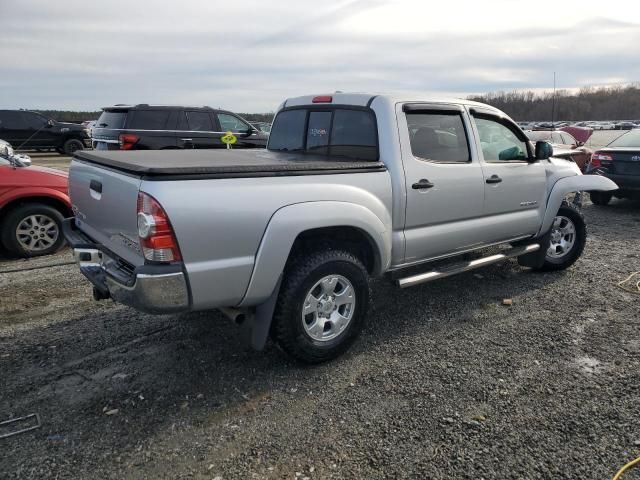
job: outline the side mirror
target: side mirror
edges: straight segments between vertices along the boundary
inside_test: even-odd
[[[11,158],[13,155],[13,151],[12,147],[8,144],[4,143],[0,143],[0,157],[7,159]]]
[[[54,120],[49,119],[46,124],[45,128],[52,128],[55,124]]]
[[[535,145],[535,160],[542,160],[547,159],[553,155],[553,148],[551,144],[545,141],[537,141]]]

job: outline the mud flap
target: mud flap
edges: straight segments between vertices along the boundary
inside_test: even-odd
[[[260,351],[264,349],[269,333],[273,315],[278,297],[282,280],[282,274],[281,274],[270,297],[261,304],[256,307],[255,313],[248,318],[242,325],[244,339],[255,350]]]
[[[518,257],[518,264],[522,266],[537,269],[542,267],[545,261],[546,253],[550,245],[551,235],[551,228],[547,233],[532,240],[528,240],[528,243],[536,241],[540,244],[540,249],[536,251]]]

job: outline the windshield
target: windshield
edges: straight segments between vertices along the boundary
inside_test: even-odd
[[[124,128],[124,125],[127,113],[126,111],[103,111],[103,112],[97,121],[95,126],[102,128],[120,129]]]
[[[607,146],[612,147],[624,147],[628,148],[631,147],[640,148],[640,130],[636,131],[635,130],[627,133],[619,137],[612,142]]]

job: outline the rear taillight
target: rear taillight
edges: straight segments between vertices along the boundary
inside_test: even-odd
[[[134,145],[138,142],[139,138],[137,135],[131,134],[119,134],[119,144],[121,150],[129,150],[133,149]]]
[[[611,155],[600,152],[594,152],[592,155],[590,163],[591,167],[600,167],[602,161],[613,161],[613,157]]]
[[[169,219],[166,213],[160,204],[151,196],[143,192],[139,192],[138,197],[137,217],[138,223],[138,233],[144,256],[147,260],[159,262],[181,261],[181,255],[179,247]]]

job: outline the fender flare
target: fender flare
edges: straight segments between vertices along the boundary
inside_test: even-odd
[[[582,191],[608,191],[615,190],[619,187],[613,181],[605,177],[597,175],[576,175],[562,178],[553,185],[547,200],[547,205],[543,221],[540,229],[538,235],[542,234],[548,231],[566,195],[573,192]]]
[[[359,229],[369,237],[374,247],[374,253],[377,257],[374,275],[379,275],[387,269],[391,260],[391,233],[383,221],[370,210],[358,204],[336,201],[318,201],[294,204],[281,208],[273,215],[266,228],[259,247],[247,291],[239,306],[251,306],[260,304],[271,296],[288,259],[295,239],[303,232],[317,228],[346,226]],[[387,224],[391,225],[389,218]]]

